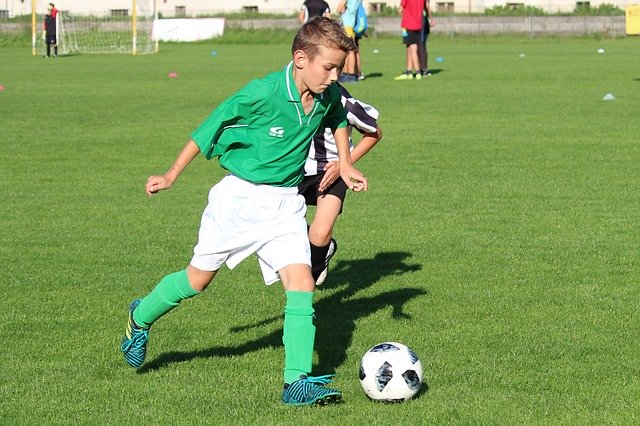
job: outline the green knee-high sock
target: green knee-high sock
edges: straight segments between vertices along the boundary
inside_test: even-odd
[[[293,291],[286,291],[287,302],[284,311],[284,327],[283,340],[285,352],[284,382],[289,383],[298,380],[300,375],[307,375],[311,372],[315,335],[315,327],[313,324],[313,316],[314,310],[312,306],[313,292]]]
[[[150,327],[154,322],[179,304],[181,300],[187,299],[195,296],[200,293],[192,288],[188,280],[186,270],[182,270],[165,276],[147,296],[143,298],[133,313],[133,318],[136,324],[142,327]]]

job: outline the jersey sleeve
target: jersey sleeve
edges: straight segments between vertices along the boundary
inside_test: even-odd
[[[342,94],[344,106],[347,116],[348,123],[362,133],[374,133],[377,129],[377,120],[379,116],[379,111],[371,105],[352,97],[348,91],[342,87]]]
[[[230,97],[217,107],[201,125],[192,133],[191,137],[198,146],[203,155],[208,159],[219,156],[229,149],[234,140],[241,144],[242,138],[222,138],[223,132],[236,133],[241,134],[248,125],[251,117],[251,95],[247,90],[242,90]]]

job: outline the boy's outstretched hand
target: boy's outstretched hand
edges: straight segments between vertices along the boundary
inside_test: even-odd
[[[368,187],[368,182],[364,175],[354,167],[350,164],[346,164],[340,167],[340,175],[347,185],[349,189],[353,190],[355,192],[363,191],[367,191]]]
[[[181,151],[174,163],[171,167],[165,174],[156,176],[149,176],[145,189],[149,197],[161,190],[167,189],[171,187],[178,177],[186,167],[199,153],[199,148],[195,142],[190,139]]]
[[[162,190],[170,188],[172,186],[173,182],[164,175],[159,176],[150,176],[147,181],[145,189],[148,196],[151,196]]]

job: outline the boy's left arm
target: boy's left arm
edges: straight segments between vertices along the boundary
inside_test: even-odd
[[[367,180],[362,173],[353,166],[351,157],[348,128],[347,114],[342,104],[340,88],[336,85],[331,85],[328,91],[328,95],[333,99],[333,104],[329,114],[325,116],[325,125],[331,129],[333,134],[339,160],[339,176],[346,183],[347,187],[355,192],[369,189]],[[338,178],[338,174],[327,170],[319,186],[319,190],[323,191]]]
[[[382,132],[379,126],[377,127],[375,132],[368,133],[366,132],[362,133],[362,137],[360,141],[350,153],[352,164],[354,164],[370,151],[379,141],[382,137]],[[332,161],[325,166],[323,179],[321,181],[319,185],[319,190],[324,191],[340,177],[340,168],[338,162]]]
[[[364,191],[368,190],[368,182],[362,173],[353,166],[350,153],[348,133],[347,127],[342,127],[334,130],[334,136],[339,158],[340,176],[351,190],[355,192]]]

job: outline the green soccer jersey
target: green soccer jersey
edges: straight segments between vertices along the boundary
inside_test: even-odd
[[[342,105],[340,88],[333,84],[322,93],[314,96],[314,104],[308,115],[304,113],[299,93],[294,83],[291,62],[284,70],[270,74],[263,78],[252,81],[217,107],[211,114],[192,134],[192,138],[207,158],[218,157],[220,165],[239,178],[254,183],[285,187],[294,187],[302,180],[305,163],[313,136],[320,126],[333,127],[343,127],[347,125],[346,114]]]

